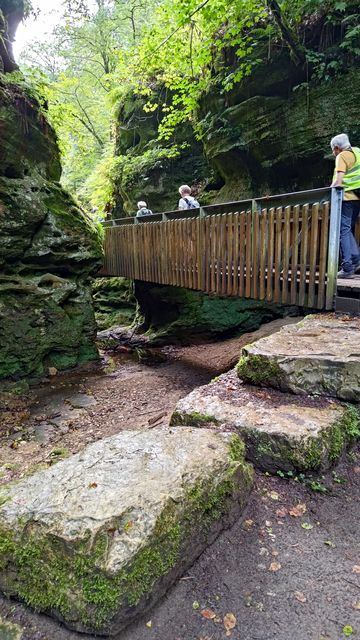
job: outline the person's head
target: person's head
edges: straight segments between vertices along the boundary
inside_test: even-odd
[[[191,188],[187,185],[183,185],[179,187],[179,193],[181,196],[182,197],[187,196],[191,194]]]
[[[349,149],[351,149],[351,146],[348,135],[344,133],[340,134],[339,134],[332,138],[330,143],[332,151],[334,156],[336,156],[343,151]]]
[[[138,209],[145,208],[147,208],[147,203],[144,201],[139,201],[137,204]]]

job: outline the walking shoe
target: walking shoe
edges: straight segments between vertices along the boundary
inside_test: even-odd
[[[354,271],[347,272],[342,269],[337,273],[337,278],[340,279],[348,279],[353,278],[355,274]]]

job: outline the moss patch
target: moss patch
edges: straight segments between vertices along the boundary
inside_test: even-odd
[[[242,355],[236,367],[236,370],[239,378],[248,383],[261,386],[266,385],[274,381],[279,385],[281,381],[282,373],[277,363],[267,358],[265,359],[260,356],[252,355]]]
[[[198,412],[191,412],[186,414],[175,411],[172,415],[170,421],[170,426],[190,426],[199,427],[210,424],[218,424],[219,422],[215,417],[207,414],[203,414]]]

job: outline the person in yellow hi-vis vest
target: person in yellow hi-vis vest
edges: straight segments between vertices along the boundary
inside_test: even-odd
[[[348,136],[345,134],[340,134],[331,139],[330,143],[335,160],[335,166],[332,187],[343,187],[344,191],[344,196],[341,213],[340,240],[340,250],[342,262],[341,269],[338,273],[338,278],[346,278],[353,277],[355,273],[360,273],[360,250],[353,234],[353,230],[360,211],[360,148],[351,146]]]

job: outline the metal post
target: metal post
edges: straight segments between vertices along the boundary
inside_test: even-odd
[[[339,257],[340,229],[341,212],[343,196],[343,189],[340,187],[332,187],[331,192],[330,223],[329,226],[328,252],[327,273],[326,302],[326,309],[330,310],[334,309],[337,284],[337,277]]]

